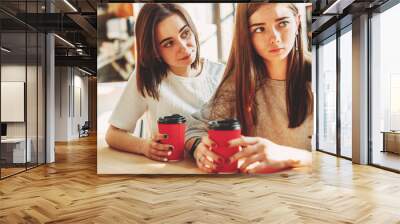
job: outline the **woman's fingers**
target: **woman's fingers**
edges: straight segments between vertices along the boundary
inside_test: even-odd
[[[292,168],[301,162],[299,160],[295,160],[289,159],[291,160],[280,161],[270,160],[259,164],[255,167],[247,170],[247,173],[272,173],[288,169]]]
[[[245,159],[243,163],[241,165],[239,169],[243,172],[247,170],[248,166],[249,166],[254,163],[257,162],[261,162],[265,161],[265,155],[262,153],[257,153],[259,154],[255,154]]]
[[[217,167],[218,160],[221,160],[218,155],[208,149],[206,145],[202,143],[200,143],[196,149],[194,157],[195,155],[196,162],[199,168],[209,173],[214,172],[214,171]]]
[[[300,162],[301,161],[295,160],[290,159],[288,160],[267,160],[266,164],[271,167],[282,169],[285,168],[293,168],[296,164]]]
[[[153,141],[151,144],[151,148],[158,149],[156,150],[168,151],[173,150],[173,146],[171,145],[158,143]]]
[[[257,137],[248,137],[242,136],[239,138],[234,139],[230,141],[229,142],[229,146],[232,147],[241,146],[243,147],[253,145],[258,143],[259,142],[259,138]]]
[[[161,161],[168,161],[168,159],[167,157],[172,154],[173,147],[172,145],[164,144],[160,143],[160,140],[168,138],[168,135],[164,134],[155,134],[150,142],[150,146],[147,153],[145,153],[148,157],[154,160]]]
[[[208,136],[203,136],[201,142],[202,143],[206,145],[209,150],[214,144],[215,146],[215,142],[211,140]]]
[[[209,136],[203,136],[201,142],[198,146],[199,149],[202,149],[197,151],[199,151],[205,153],[208,158],[213,162],[217,163],[218,162],[223,162],[223,158],[219,156],[215,153],[212,150],[212,148],[215,144],[216,143],[207,137]]]
[[[155,154],[150,153],[149,156],[149,158],[154,160],[159,161],[167,162],[168,160],[168,158],[167,157],[159,156]]]
[[[162,134],[159,133],[155,134],[152,138],[152,140],[156,142],[160,142],[161,140],[168,139],[168,134]]]
[[[217,167],[217,165],[213,162],[206,157],[208,156],[203,155],[203,156],[198,159],[201,159],[201,164],[208,168],[212,169],[210,170],[215,170]]]
[[[240,159],[249,157],[258,152],[256,147],[248,146],[250,147],[243,148],[243,150],[238,152],[232,156],[230,158],[230,163],[232,163]]]
[[[204,164],[200,163],[198,163],[198,167],[203,171],[209,173],[214,173],[214,169],[212,169],[208,167],[204,166]]]
[[[208,173],[210,173],[214,172],[214,167],[212,162],[208,160],[206,155],[201,151],[209,151],[206,149],[200,149],[197,154],[195,158],[196,158],[196,163],[199,168],[204,171]],[[207,164],[209,165],[206,165]]]
[[[287,169],[285,168],[280,168],[272,166],[267,163],[263,162],[265,163],[261,163],[254,167],[254,168],[246,170],[246,173],[253,173],[251,174],[258,173],[273,173],[281,171]]]
[[[167,150],[169,151],[163,150],[158,150],[154,148],[152,148],[151,150],[150,148],[150,153],[157,156],[162,157],[167,157],[172,154],[172,150]]]
[[[204,145],[204,150],[202,151],[209,160],[215,163],[221,163],[223,162],[223,158],[218,155],[212,151],[211,150],[211,149]]]
[[[160,161],[164,161],[164,162],[168,161],[168,159],[167,157],[172,154],[172,149],[169,145],[165,145],[154,142],[153,143],[152,141],[151,146],[148,152],[148,157],[154,160]]]
[[[301,162],[300,160],[289,159],[288,161],[287,159],[287,166],[291,168],[298,166]]]

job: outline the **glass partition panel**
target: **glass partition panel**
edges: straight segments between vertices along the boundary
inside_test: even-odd
[[[31,162],[31,152],[29,147],[26,143],[26,101],[26,80],[27,68],[26,63],[27,59],[26,36],[26,32],[2,32],[1,37],[1,87],[1,104],[0,108],[1,112],[1,121],[3,129],[1,144],[2,178],[26,170],[26,162]]]
[[[340,126],[341,128],[340,137],[341,147],[340,145],[341,155],[345,157],[352,158],[352,37],[351,26],[350,30],[343,34],[340,38],[340,122],[341,122]]]
[[[26,99],[27,107],[26,106],[27,114],[27,150],[30,150],[30,159],[27,164],[28,168],[36,166],[38,162],[38,156],[37,131],[38,123],[37,115],[38,117],[37,108],[38,101],[37,103],[38,93],[37,95],[38,88],[37,83],[38,85],[38,65],[37,67],[38,61],[38,36],[36,32],[28,32],[27,35],[28,40],[27,43],[28,52],[27,73],[27,79],[26,83],[27,89]]]
[[[336,154],[336,37],[332,37],[330,41],[320,45],[318,49],[318,118],[318,150]]]
[[[45,61],[46,57],[45,46],[46,42],[45,35],[34,27],[23,22],[23,21],[36,22],[29,20],[40,18],[34,15],[45,11],[45,0],[28,1],[24,0],[1,0],[0,5],[0,39],[1,55],[0,59],[1,103],[0,107],[1,115],[1,131],[2,137],[0,147],[0,178],[6,177],[36,166],[45,162]]]
[[[400,91],[400,64],[398,58],[398,53],[400,49],[398,42],[400,34],[394,27],[398,27],[398,21],[400,21],[400,4],[399,4],[379,14],[375,14],[371,19],[372,38],[371,36],[372,46],[371,58],[372,62],[371,83],[371,118],[372,156],[371,154],[373,164],[400,171],[400,105],[399,101]]]
[[[46,58],[45,45],[45,35],[39,32],[38,39],[38,67],[37,65],[38,71],[37,81],[38,83],[37,87],[38,89],[38,106],[37,104],[38,109],[37,113],[38,117],[37,116],[38,121],[37,126],[38,132],[37,136],[38,156],[38,164],[41,164],[45,163],[45,157],[46,159],[45,150],[45,91],[45,62]]]

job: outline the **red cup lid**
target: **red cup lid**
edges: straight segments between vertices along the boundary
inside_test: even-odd
[[[241,129],[240,123],[238,120],[234,119],[227,119],[223,120],[220,120],[210,121],[208,124],[210,130],[237,130]]]
[[[173,124],[184,123],[186,122],[186,118],[178,114],[172,114],[174,115],[161,117],[158,119],[158,123],[163,124]]]

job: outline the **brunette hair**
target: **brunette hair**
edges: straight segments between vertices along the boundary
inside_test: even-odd
[[[233,78],[235,84],[236,108],[236,115],[241,124],[243,134],[248,135],[252,135],[254,130],[254,126],[257,122],[257,114],[256,116],[257,106],[255,100],[256,91],[265,79],[268,72],[263,60],[256,52],[252,44],[250,33],[248,29],[250,16],[265,3],[238,3],[235,19],[235,27],[231,50],[225,71],[223,80],[217,91],[216,98],[214,98],[214,103],[222,90],[222,86],[227,83],[230,78]],[[288,72],[286,80],[286,94],[287,114],[289,122],[288,128],[294,128],[300,126],[306,118],[308,114],[312,112],[313,103],[311,91],[308,84],[311,80],[311,63],[309,55],[306,53],[307,47],[300,22],[298,29],[298,34],[296,37],[295,45],[288,55]],[[298,9],[293,3],[286,3],[296,16],[299,14]]]
[[[199,41],[197,31],[189,15],[185,9],[177,4],[171,3],[146,3],[141,9],[138,15],[135,27],[136,43],[137,48],[136,71],[137,87],[143,97],[149,96],[159,101],[159,87],[162,81],[167,75],[168,66],[162,59],[158,51],[158,43],[156,42],[155,31],[156,27],[161,21],[170,16],[175,14],[181,17],[187,24],[193,33],[194,35],[197,46],[196,58],[191,67],[195,69],[199,66]]]

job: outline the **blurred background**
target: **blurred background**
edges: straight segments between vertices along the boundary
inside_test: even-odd
[[[135,69],[136,52],[134,28],[136,19],[139,11],[144,3],[109,3],[107,4],[98,4],[97,17],[97,61],[98,95],[98,134],[104,134],[108,125],[107,121],[120,96],[129,77]],[[179,3],[186,9],[194,22],[199,34],[200,44],[200,53],[201,57],[222,63],[226,63],[230,52],[236,3]],[[312,7],[311,3],[299,3],[298,5],[301,12],[303,27],[306,27],[304,35],[307,35],[308,39],[309,50],[311,50],[311,13]],[[135,133],[140,132],[137,127]]]
[[[98,33],[97,38],[98,44],[97,53],[98,57],[97,61],[98,73],[98,82],[122,81],[127,80],[130,74],[135,69],[135,44],[134,27],[137,15],[140,9],[144,3],[110,3],[106,4],[99,4],[97,14]],[[225,63],[229,54],[232,36],[235,7],[236,3],[181,3],[184,8],[189,12],[199,32],[202,57]],[[306,7],[299,7],[303,16],[303,27],[307,27],[307,34],[310,44],[311,42],[311,26],[305,26],[305,22],[311,24],[311,16],[312,4],[304,4]],[[304,12],[307,7],[307,13]],[[311,52],[311,43],[309,49]]]

